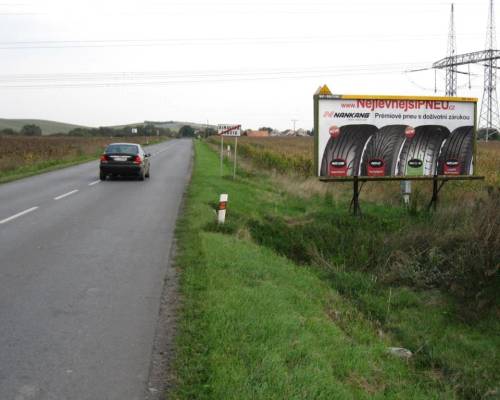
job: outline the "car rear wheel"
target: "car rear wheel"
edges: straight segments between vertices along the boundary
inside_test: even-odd
[[[106,179],[106,174],[105,174],[102,172],[100,172],[99,177],[100,180],[103,181]]]
[[[145,172],[143,171],[141,171],[138,176],[138,178],[140,181],[144,181],[145,179]]]
[[[148,169],[147,173],[145,175],[146,178],[150,178],[150,169]]]

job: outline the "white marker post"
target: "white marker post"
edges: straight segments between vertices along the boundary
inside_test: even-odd
[[[228,198],[228,194],[221,194],[220,197],[219,201],[218,216],[218,223],[220,224],[224,224],[225,220],[227,206]]]
[[[407,180],[403,180],[400,184],[402,197],[403,197],[403,201],[406,207],[408,208],[410,204],[410,197],[412,190],[411,181]]]

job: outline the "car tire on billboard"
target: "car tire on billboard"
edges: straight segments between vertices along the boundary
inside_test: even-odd
[[[323,176],[353,176],[358,175],[362,155],[366,144],[370,137],[376,133],[378,129],[375,125],[361,124],[355,125],[346,125],[339,128],[335,127],[331,127],[330,132],[330,138],[328,141],[323,154],[320,175]]]
[[[408,129],[408,125],[389,125],[383,127],[373,135],[369,142],[363,155],[360,175],[365,176],[391,176],[396,175],[396,171],[398,164],[398,157],[406,138],[405,133]]]
[[[441,151],[438,162],[438,175],[464,175],[473,173],[473,152],[474,130],[474,126],[463,126],[454,130],[444,144]]]
[[[443,141],[449,136],[450,132],[446,127],[435,125],[420,126],[415,128],[415,135],[411,138],[407,138],[402,148],[398,165],[398,175],[402,176],[406,175],[411,176],[431,176],[437,173],[437,163]]]

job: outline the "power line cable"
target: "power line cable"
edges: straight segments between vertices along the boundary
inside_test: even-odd
[[[92,40],[80,40],[24,41],[0,42],[0,50],[19,50],[42,49],[94,48],[127,47],[145,47],[187,45],[202,45],[261,44],[306,43],[317,42],[339,42],[347,40],[354,40],[363,41],[368,38],[386,42],[413,41],[419,41],[443,38],[443,35],[413,35],[405,36],[383,35],[343,35],[332,37],[325,36],[311,37],[277,37],[247,38],[187,38],[165,39],[130,39],[114,40],[110,39]]]
[[[377,72],[387,70],[400,71],[409,64],[396,63],[392,64],[380,64],[335,66],[279,69],[257,70],[226,70],[178,71],[141,71],[99,72],[65,73],[27,74],[6,74],[0,75],[0,81],[5,83],[14,82],[63,81],[122,80],[152,79],[175,78],[197,78],[226,77],[280,75],[315,74],[330,74],[350,72],[354,73],[359,72]]]
[[[333,73],[324,72],[311,74],[311,73],[283,76],[284,75],[265,76],[213,77],[207,79],[194,79],[184,78],[179,80],[139,81],[103,82],[77,82],[73,83],[47,82],[39,84],[0,84],[0,87],[4,89],[35,88],[73,88],[96,87],[110,87],[133,86],[160,86],[176,84],[208,83],[231,82],[257,81],[262,80],[299,79],[323,77],[342,76],[347,76],[354,75],[358,76],[369,75],[381,75],[399,73],[401,69],[389,69],[377,71],[349,71]]]

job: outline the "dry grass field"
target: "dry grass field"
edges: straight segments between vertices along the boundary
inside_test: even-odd
[[[315,175],[312,166],[314,147],[314,139],[311,137],[279,137],[257,138],[241,137],[238,144],[243,153],[248,154],[255,158],[257,152],[262,154],[258,158],[264,160],[268,159],[270,167],[275,161],[275,168],[280,170],[301,173],[306,171],[310,174]],[[492,185],[496,185],[500,184],[500,141],[491,141],[489,142],[478,142],[477,149],[477,154],[476,173],[485,177],[485,183]],[[298,167],[295,169],[291,168],[294,166]]]
[[[22,176],[25,172],[28,174],[51,167],[62,164],[86,160],[95,157],[97,158],[106,144],[116,141],[123,141],[123,138],[106,138],[92,137],[88,138],[68,137],[31,137],[9,136],[0,136],[0,179],[15,175],[19,172]],[[133,139],[135,142],[144,143],[152,138],[138,137]]]
[[[477,174],[485,176],[485,183],[493,185],[500,185],[500,141],[492,141],[488,142],[482,142],[478,143],[477,154],[478,161],[477,164]]]
[[[238,153],[251,162],[253,166],[276,174],[276,180],[290,192],[303,197],[308,197],[315,194],[329,194],[336,199],[342,199],[347,196],[351,197],[352,184],[348,183],[327,184],[319,182],[315,176],[313,164],[314,142],[313,137],[277,137],[257,138],[241,137],[238,142]],[[464,181],[447,183],[441,193],[441,199],[448,200],[460,198],[461,204],[471,204],[476,202],[478,198],[478,193],[484,194],[487,188],[500,186],[500,141],[491,141],[487,143],[478,141],[477,148],[476,175],[486,176],[484,181]],[[371,182],[364,185],[362,197],[366,200],[394,205],[400,203],[399,182]],[[431,196],[432,184],[428,182],[413,182],[414,200],[422,206],[426,205]],[[211,137],[210,142],[214,145],[219,145],[219,137]],[[233,145],[234,139],[226,138],[224,143]]]

